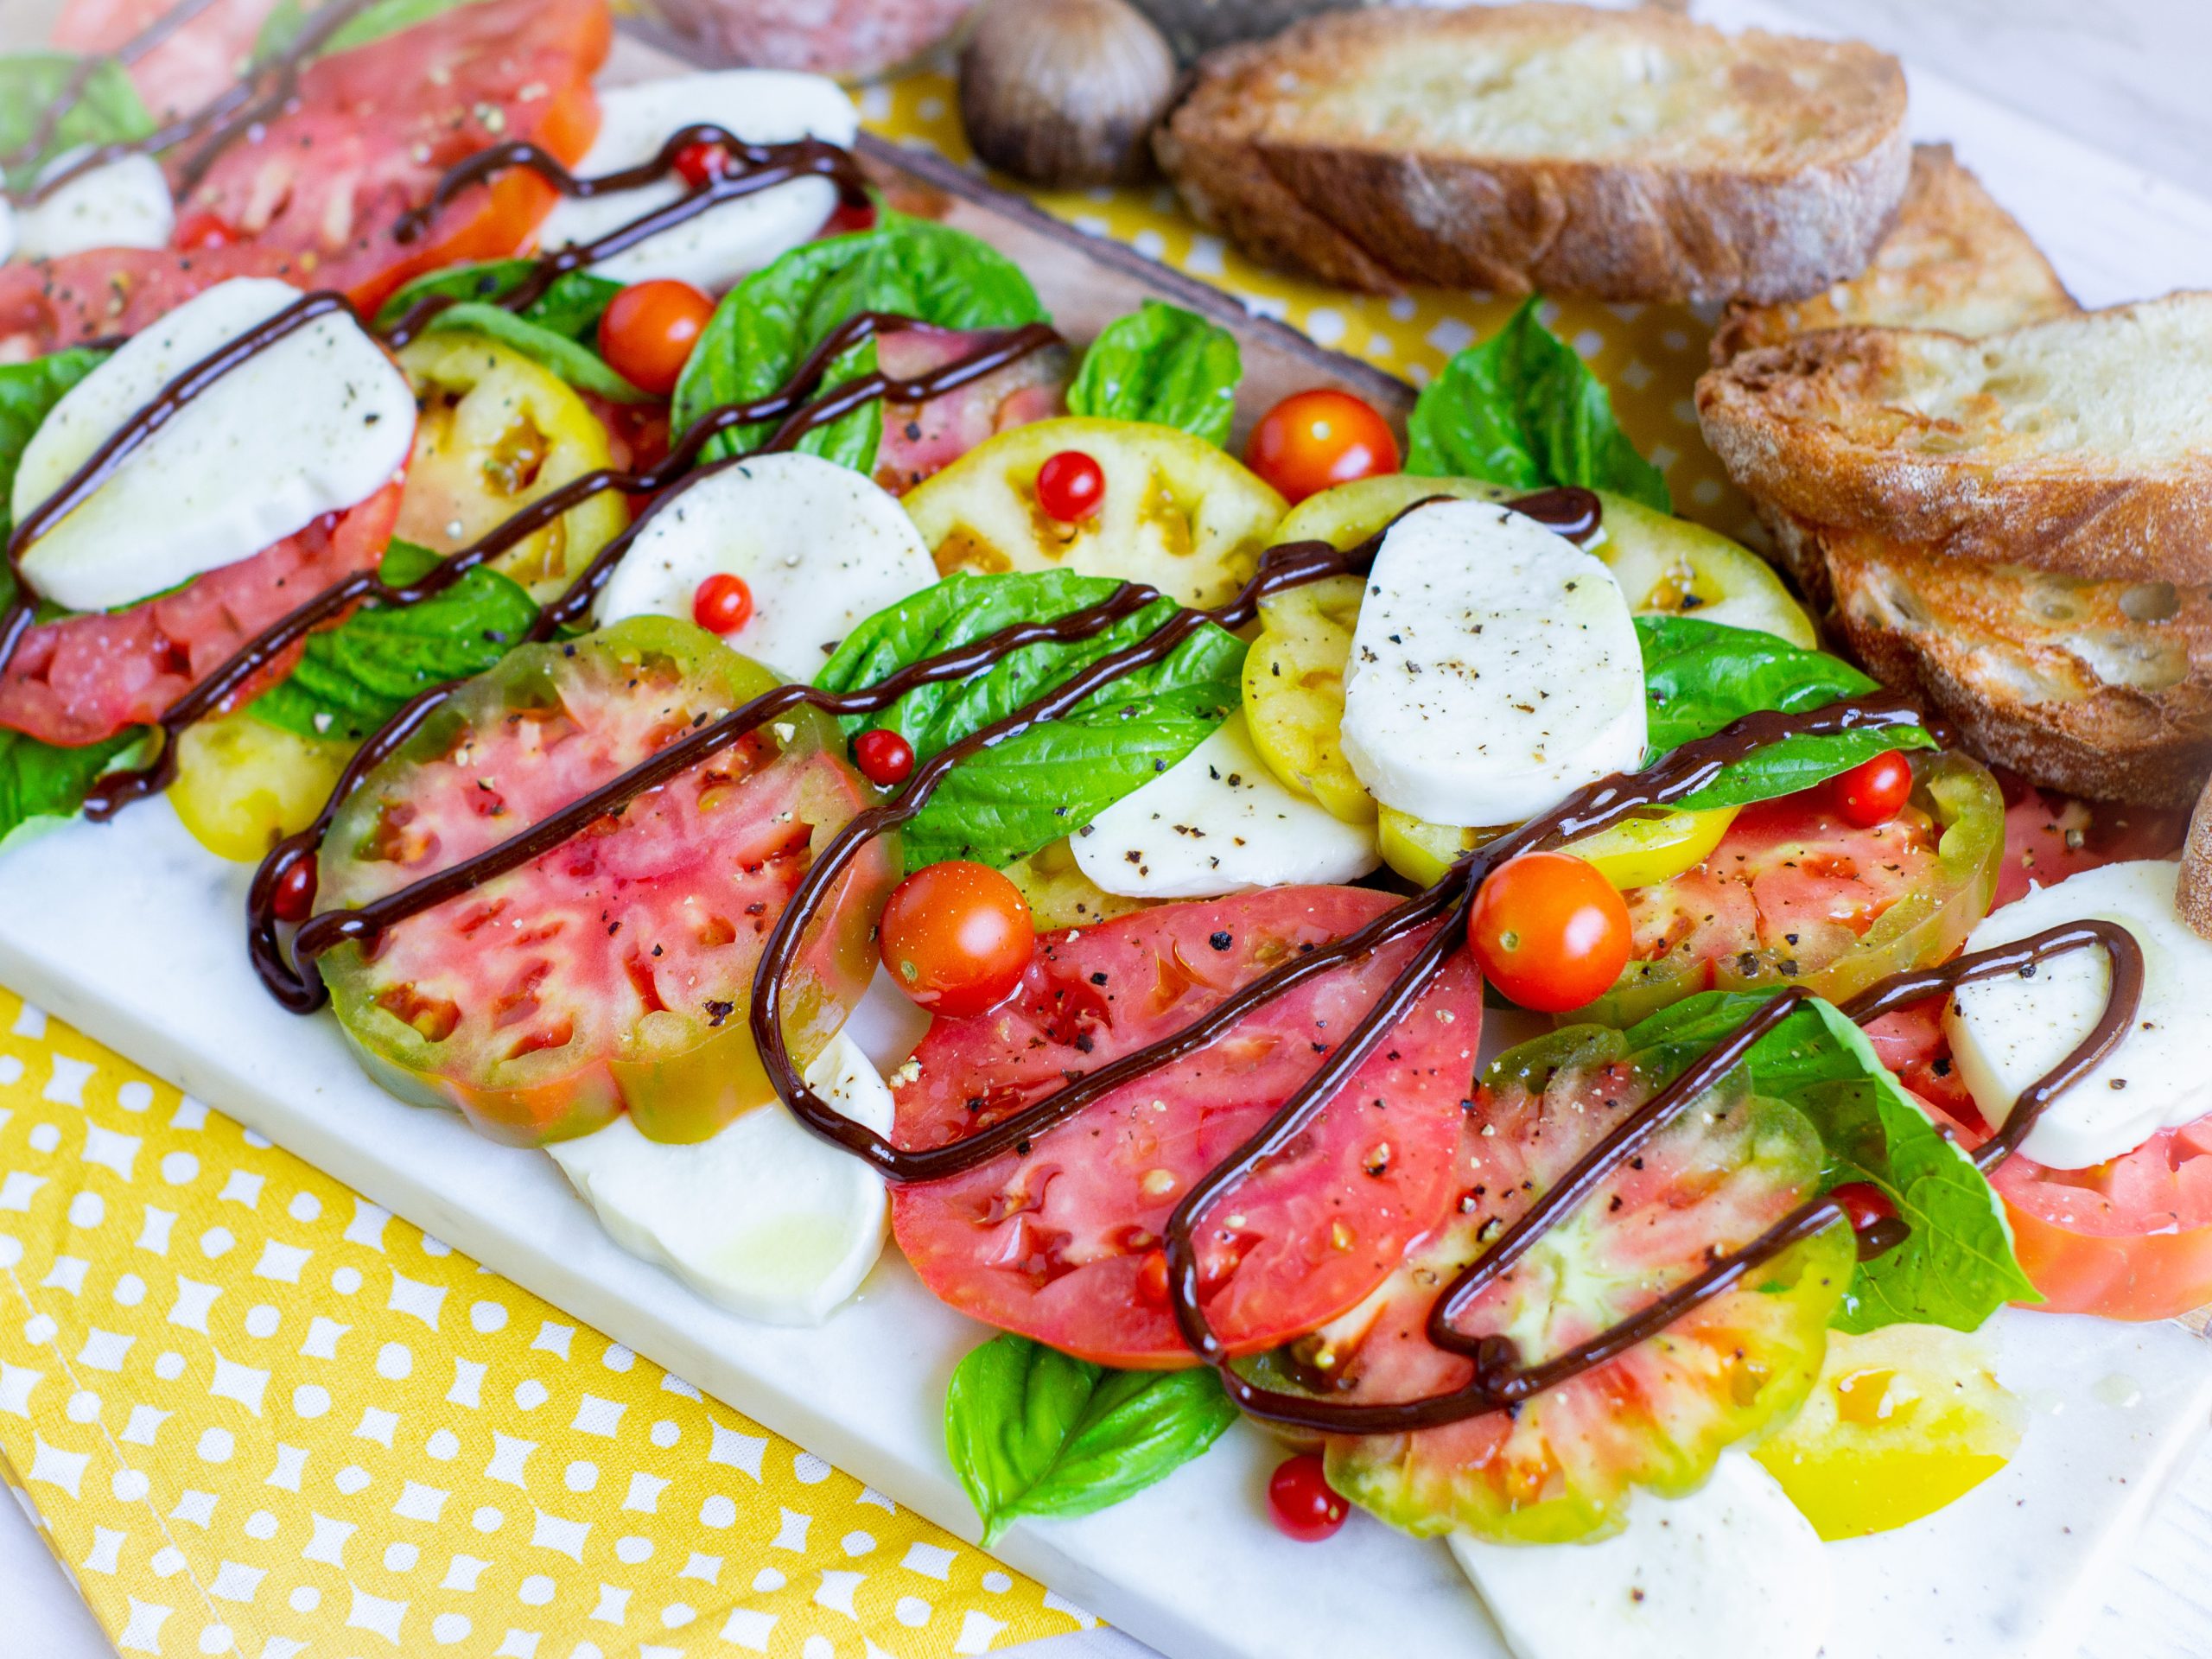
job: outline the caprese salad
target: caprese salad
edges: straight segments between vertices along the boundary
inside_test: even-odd
[[[592,0],[331,0],[321,8],[86,9],[64,25],[88,55],[4,60],[8,264],[0,269],[0,836],[162,798],[212,856],[253,864],[246,931],[261,980],[290,1009],[333,1016],[385,1089],[555,1158],[615,1237],[744,1315],[788,1323],[830,1318],[892,1240],[931,1293],[999,1332],[958,1367],[946,1405],[948,1449],[987,1530],[1116,1503],[1199,1454],[1241,1414],[1291,1440],[1268,1503],[1292,1537],[1325,1539],[1354,1507],[1452,1547],[1519,1654],[1680,1651],[1812,1655],[1827,1630],[1821,1541],[1909,1525],[2003,1466],[2023,1427],[1980,1333],[2009,1303],[2158,1319],[2212,1298],[2212,1094],[2186,1054],[2212,957],[2174,907],[2177,831],[2010,785],[1836,655],[1764,563],[1681,518],[1581,361],[1527,308],[1424,390],[1403,433],[1349,393],[1317,388],[1266,410],[1236,457],[1237,345],[1199,315],[1151,302],[1077,348],[1058,337],[1023,273],[982,241],[885,207],[853,156],[850,101],[812,77],[737,71],[595,89],[607,19]]]

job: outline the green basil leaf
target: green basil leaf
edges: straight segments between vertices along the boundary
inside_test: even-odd
[[[1758,1041],[1745,1058],[1753,1093],[1785,1101],[1806,1114],[1821,1135],[1827,1155],[1822,1190],[1851,1182],[1871,1182],[1890,1197],[1910,1230],[1901,1245],[1859,1266],[1834,1320],[1839,1328],[1861,1333],[1895,1323],[1934,1323],[1970,1332],[2005,1302],[2040,1299],[2018,1263],[2002,1203],[1967,1154],[1945,1135],[1880,1062],[1862,1031],[1840,1011],[1817,999]],[[1626,1044],[1671,1077],[1733,1032],[1769,1000],[1759,994],[1707,992],[1687,999],[1628,1029]]]
[[[1525,490],[1567,484],[1611,491],[1667,512],[1672,509],[1663,473],[1637,452],[1615,418],[1608,393],[1574,351],[1542,325],[1533,296],[1491,339],[1459,353],[1421,394],[1408,423],[1407,474],[1422,476],[1465,476]]]
[[[574,387],[618,404],[642,404],[655,401],[652,396],[621,376],[589,347],[531,319],[527,312],[518,315],[491,303],[463,301],[438,314],[427,326],[425,333],[460,330],[474,331],[506,346],[543,366]]]
[[[364,607],[335,628],[310,636],[294,673],[250,705],[256,718],[302,736],[359,741],[381,726],[408,698],[429,685],[482,672],[500,660],[534,622],[538,609],[521,588],[499,572],[480,566],[443,592],[410,607]],[[379,574],[395,586],[415,580],[439,563],[441,555],[402,541],[391,543]]]
[[[814,348],[838,325],[864,309],[901,313],[939,327],[957,329],[1006,327],[1043,320],[1046,314],[1027,279],[1011,261],[973,236],[945,226],[887,212],[874,230],[807,243],[748,276],[722,299],[686,365],[672,401],[671,426],[679,434],[715,407],[760,398],[786,384]],[[869,404],[806,435],[798,448],[865,473],[872,469],[881,429],[880,408]],[[871,371],[876,365],[872,340],[842,353],[823,378],[825,391]],[[734,454],[761,441],[769,429],[765,423],[720,435],[707,448],[706,459]]]
[[[67,150],[82,146],[133,142],[154,131],[156,125],[122,65],[102,59],[35,155],[24,155],[40,136],[47,113],[69,88],[83,60],[68,54],[41,52],[0,56],[0,156],[20,158],[7,170],[7,184],[19,189],[29,188],[46,165]]]
[[[1240,700],[1243,641],[1209,623],[1184,641],[1165,660],[1103,686],[1064,719],[1045,723],[961,763],[902,834],[910,868],[957,856],[1002,866],[1086,824],[1096,813],[1181,759],[1218,725]],[[1017,622],[1050,620],[1099,602],[1121,585],[1110,578],[1056,571],[984,575],[957,575],[866,620],[848,637],[817,678],[819,687],[838,692],[865,689],[924,658],[973,643]],[[923,760],[1027,704],[1103,656],[1144,639],[1178,613],[1175,603],[1163,598],[1089,640],[1031,645],[968,679],[916,688],[879,715],[846,719],[848,734],[874,726],[899,731]]]
[[[1879,689],[1877,682],[1838,658],[1798,646],[1766,633],[1682,616],[1638,616],[1634,620],[1645,672],[1649,765],[1684,743],[1711,735],[1745,715],[1763,710],[1802,713]],[[1713,784],[1679,804],[1688,810],[1741,805],[1798,792],[1891,749],[1933,748],[1936,741],[1922,727],[1910,726],[1787,738],[1728,766]]]
[[[67,747],[49,744],[12,729],[0,727],[0,847],[22,829],[40,820],[68,818],[79,811],[93,781],[143,742],[147,733],[136,728],[87,747]]]
[[[475,0],[382,0],[361,11],[337,30],[315,55],[319,57],[365,45],[430,20]],[[308,21],[309,13],[301,0],[283,0],[269,14],[257,36],[252,53],[255,62],[266,63],[289,51]]]
[[[1020,1337],[1002,1334],[970,1352],[955,1370],[945,1403],[945,1433],[950,1459],[984,1524],[982,1541],[988,1548],[1018,1518],[1078,1516],[1113,1506],[1203,1453],[1234,1421],[1236,1414],[1211,1370],[1127,1372],[1107,1370]]]
[[[1147,299],[1139,310],[1110,324],[1090,346],[1067,393],[1068,409],[1074,415],[1149,422],[1176,427],[1217,445],[1227,442],[1243,367],[1235,336],[1194,313]]]

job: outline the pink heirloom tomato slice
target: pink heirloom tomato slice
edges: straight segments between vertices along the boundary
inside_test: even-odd
[[[747,1013],[763,943],[817,853],[876,796],[847,760],[834,722],[801,710],[713,755],[529,864],[393,926],[368,950],[345,944],[322,958],[334,1010],[369,1073],[403,1099],[456,1108],[492,1139],[531,1146],[591,1132],[626,1109],[648,1139],[696,1142],[773,1096],[748,1031]],[[361,906],[517,835],[695,728],[775,686],[776,677],[687,621],[640,616],[567,644],[524,646],[459,692],[341,805],[319,860],[318,908]],[[895,837],[873,842],[841,879],[804,940],[788,1001],[791,1047],[801,1066],[820,1052],[865,988],[874,967],[870,929],[901,864]]]

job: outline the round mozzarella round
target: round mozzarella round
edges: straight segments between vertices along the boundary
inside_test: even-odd
[[[1452,500],[1420,508],[1403,516],[1386,534],[1368,577],[1345,675],[1341,748],[1357,778],[1381,803],[1433,823],[1494,825],[1522,822],[1551,807],[1577,786],[1640,764],[1647,734],[1641,655],[1629,607],[1614,577],[1601,561],[1531,519],[1490,502]]]
[[[742,626],[723,636],[725,644],[794,679],[810,679],[855,624],[938,581],[938,572],[917,528],[895,499],[862,474],[815,456],[778,453],[734,462],[699,474],[652,512],[598,599],[595,615],[602,626],[639,613],[691,618],[700,583],[717,574],[734,575],[746,582],[753,600],[753,614]]]
[[[2023,1154],[2050,1167],[2088,1168],[2132,1151],[2159,1129],[2179,1127],[2212,1112],[2212,1072],[2203,1055],[2203,1013],[2212,1007],[2212,944],[2190,929],[2177,910],[2177,864],[2164,861],[2135,861],[2082,872],[1991,913],[1971,934],[1967,949],[1975,951],[2015,942],[2062,924],[2100,918],[2120,924],[2135,938],[2145,957],[2145,985],[2136,1018],[2114,1052],[2049,1105],[2021,1146]],[[2038,963],[2032,972],[1960,987],[1944,1020],[1960,1074],[1986,1120],[2001,1126],[2023,1092],[2053,1068],[2088,1034],[2101,1015],[2112,982],[2109,963],[2100,950],[2083,950]]]
[[[150,156],[133,154],[92,168],[20,209],[17,251],[26,259],[51,258],[100,248],[166,248],[175,226],[174,202],[160,164]],[[56,168],[67,166],[78,152],[57,159]]]
[[[858,132],[851,99],[832,81],[819,76],[768,70],[732,70],[691,74],[604,90],[600,95],[601,123],[596,141],[575,171],[582,177],[599,176],[649,162],[674,134],[688,125],[711,122],[747,143],[787,143],[810,137],[848,146]],[[816,233],[836,206],[836,188],[826,181],[810,177],[721,203],[594,264],[594,273],[624,283],[671,277],[718,292]],[[593,242],[689,194],[690,185],[673,176],[645,186],[588,199],[562,198],[539,227],[539,246],[549,250]]]
[[[745,1317],[780,1325],[819,1324],[857,1288],[879,1256],[888,1217],[885,1183],[868,1165],[807,1131],[779,1102],[746,1113],[706,1141],[690,1145],[647,1141],[626,1116],[593,1135],[552,1146],[549,1151],[619,1244],[661,1264],[709,1298]],[[804,1073],[810,1086],[847,1117],[887,1135],[895,1112],[890,1090],[855,1044],[841,1033]]]
[[[358,505],[401,473],[411,450],[416,410],[410,384],[384,349],[346,312],[323,315],[259,352],[214,381],[130,454],[89,498],[33,541],[22,559],[23,571],[40,594],[78,612],[118,608],[251,556],[325,515]],[[181,373],[302,299],[301,291],[275,279],[238,278],[209,289],[130,339],[59,400],[26,447],[13,485],[12,513],[17,524],[61,488],[106,441]]]
[[[1240,709],[1179,762],[1101,812],[1071,839],[1074,857],[1084,874],[1105,892],[1128,897],[1169,899],[1212,897],[1279,885],[1349,883],[1370,874],[1380,865],[1373,826],[1343,823],[1308,797],[1294,793],[1279,781],[1253,745]]]

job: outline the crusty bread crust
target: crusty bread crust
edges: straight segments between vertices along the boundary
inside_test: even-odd
[[[1344,286],[1390,292],[1409,283],[1590,295],[1618,301],[1776,301],[1806,296],[1863,268],[1893,219],[1909,173],[1903,73],[1894,60],[1870,48],[1749,32],[1736,38],[1669,14],[1539,3],[1447,10],[1388,8],[1325,14],[1267,41],[1230,48],[1202,60],[1189,92],[1154,138],[1160,162],[1194,213],[1259,257]],[[1532,117],[1504,140],[1483,130],[1479,109],[1514,81],[1513,67],[1596,51],[1662,60],[1700,92],[1624,144],[1603,121]],[[1737,118],[1724,136],[1702,119],[1724,104]]]
[[[2078,310],[2052,266],[2021,226],[1993,199],[1973,173],[1957,162],[1948,143],[1914,147],[1910,181],[1895,225],[1863,273],[1802,302],[1762,307],[1741,302],[1731,306],[1712,340],[1712,361],[1719,367],[1745,351],[1774,346],[1816,329],[1853,326],[1936,329],[1974,339]]]
[[[2177,905],[2183,919],[2200,935],[2212,939],[2212,782],[2208,782],[2192,815],[2180,868],[2177,887]]]
[[[2030,565],[2092,580],[2168,580],[2191,585],[2212,583],[2212,440],[2161,428],[2161,409],[2202,426],[2212,407],[2212,293],[2197,293],[2046,321],[1977,342],[1945,334],[1861,327],[1831,329],[1747,353],[1700,379],[1696,402],[1704,435],[1738,484],[1757,499],[1820,524],[1860,530],[1964,558]],[[2133,423],[2133,450],[2054,436],[2083,423],[2084,412],[2071,391],[2044,396],[2022,365],[2058,360],[2094,386],[2103,424]],[[2197,363],[2144,345],[2145,340],[2193,336]]]

